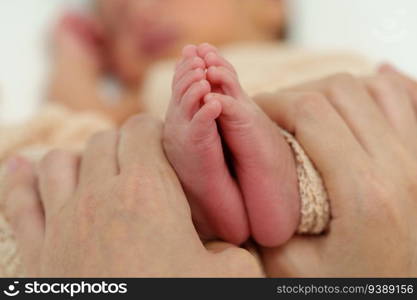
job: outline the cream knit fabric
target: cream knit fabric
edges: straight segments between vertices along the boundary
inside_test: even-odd
[[[315,169],[313,164],[294,137],[286,131],[282,130],[283,135],[291,147],[293,151],[296,162],[296,166],[301,204],[301,214],[300,223],[297,230],[297,233],[302,234],[319,234],[326,230],[330,219],[330,211],[329,202],[325,188],[321,178],[317,170]]]
[[[19,259],[13,234],[10,228],[3,215],[0,213],[0,277],[20,277],[24,275],[24,273]]]

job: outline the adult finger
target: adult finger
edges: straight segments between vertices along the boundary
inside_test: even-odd
[[[406,144],[413,151],[417,150],[417,121],[411,98],[407,92],[406,88],[402,81],[393,74],[389,73],[380,73],[364,80],[369,92],[377,104],[381,109],[391,125],[404,144]]]
[[[66,202],[74,193],[77,184],[79,159],[78,156],[72,153],[59,150],[53,150],[44,157],[39,164],[38,169],[39,191],[47,222],[49,217],[59,211]]]
[[[379,69],[379,72],[383,74],[389,74],[394,77],[395,77],[404,84],[411,99],[414,107],[414,110],[417,114],[417,81],[413,79],[401,72],[397,69],[391,65],[387,64],[383,64]]]
[[[40,251],[43,243],[44,235],[44,216],[41,202],[38,195],[35,173],[31,164],[22,158],[16,157],[9,159],[6,163],[6,172],[3,195],[5,214],[15,234],[18,247],[22,259],[28,276],[35,276],[38,270],[37,266],[40,256]]]
[[[387,153],[387,148],[381,147],[381,143],[396,144],[393,140],[395,136],[391,127],[381,111],[371,97],[362,83],[351,75],[347,74],[337,74],[327,78],[306,84],[295,89],[309,91],[318,91],[322,92],[346,123],[363,146],[370,154],[375,156]]]
[[[221,274],[217,273],[217,276],[224,277],[264,277],[262,267],[258,257],[247,250],[224,242],[215,241],[205,244],[206,249],[212,254],[212,258],[211,265],[218,270],[222,270]]]
[[[137,169],[138,166],[151,168],[155,167],[155,164],[160,164],[161,158],[165,159],[162,147],[162,122],[154,118],[144,114],[140,114],[130,118],[121,128],[118,150],[118,159],[120,172]]]
[[[294,276],[301,277],[310,277],[319,276],[326,273],[325,268],[326,266],[321,259],[322,255],[321,250],[321,246],[324,240],[322,236],[295,236],[286,244],[281,247],[269,248],[261,248],[261,255],[265,272],[267,277],[290,277]],[[304,269],[294,269],[294,266],[309,266]],[[312,274],[312,270],[316,270],[316,274]]]
[[[97,133],[91,137],[82,155],[80,167],[80,177],[79,181],[81,190],[85,186],[94,182],[99,183],[112,176],[116,176],[119,173],[117,159],[117,146],[119,138],[119,133],[115,130],[110,130]]]
[[[346,123],[324,95],[319,93],[289,92],[285,92],[262,98],[257,97],[259,105],[268,112],[270,117],[286,130],[293,133],[315,165],[323,178],[331,199],[338,199],[337,203],[332,203],[332,212],[333,218],[341,212],[352,212],[351,206],[355,204],[349,199],[354,192],[352,179],[357,177],[352,175],[357,169],[366,167],[367,153]]]

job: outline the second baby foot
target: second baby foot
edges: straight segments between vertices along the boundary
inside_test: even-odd
[[[197,47],[189,46],[183,49],[183,58],[177,65],[173,81],[172,99],[167,113],[164,131],[164,149],[169,160],[176,172],[182,184],[190,204],[195,224],[200,235],[204,238],[212,238],[217,237],[232,243],[239,244],[245,241],[249,235],[249,227],[244,205],[240,191],[226,164],[223,151],[221,138],[217,129],[216,119],[220,114],[222,109],[219,102],[203,103],[203,99],[211,90],[210,83],[206,80],[205,63],[197,54]]]
[[[231,153],[234,166],[243,195],[250,222],[251,232],[256,241],[263,246],[276,246],[284,243],[294,234],[299,222],[300,207],[295,162],[290,148],[278,128],[246,94],[240,86],[236,72],[231,64],[218,54],[217,49],[207,43],[198,47],[199,56],[203,58],[208,69],[207,74],[207,79],[216,92],[207,94],[204,99],[205,105],[221,102],[222,111],[219,117],[220,130]]]

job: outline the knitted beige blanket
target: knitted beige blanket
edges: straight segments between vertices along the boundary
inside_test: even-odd
[[[307,80],[317,78],[340,71],[348,71],[355,74],[362,74],[371,72],[371,66],[361,59],[355,56],[342,55],[324,56],[310,54],[286,48],[282,49],[276,46],[270,47],[244,47],[235,52],[235,56],[227,56],[237,67],[244,88],[251,95],[261,92],[266,92]],[[95,132],[114,127],[114,124],[104,117],[94,113],[73,113],[60,106],[47,105],[35,118],[25,124],[11,127],[0,127],[0,162],[15,153],[20,153],[36,161],[46,152],[52,148],[63,148],[77,151],[81,150],[88,137]],[[313,164],[298,143],[290,134],[283,132],[284,136],[292,148],[296,160],[301,200],[301,219],[298,229],[298,234],[318,234],[326,230],[330,219],[330,209],[325,188],[321,179]],[[164,68],[159,65],[151,76],[144,93],[148,112],[159,117],[163,116],[169,99],[169,89],[161,89],[161,85],[169,88],[173,66],[169,62]],[[25,275],[21,265],[12,232],[1,212],[0,207],[0,277],[16,277]],[[255,56],[256,66],[252,63]]]

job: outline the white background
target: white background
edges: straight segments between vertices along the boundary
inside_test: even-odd
[[[290,38],[295,44],[311,48],[324,49],[350,49],[366,55],[376,61],[388,60],[405,71],[417,76],[417,1],[413,0],[287,0],[290,18]]]

